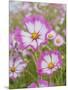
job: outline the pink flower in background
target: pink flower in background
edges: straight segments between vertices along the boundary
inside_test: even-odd
[[[28,87],[28,88],[32,88],[43,87],[48,87],[48,81],[42,80],[38,80],[37,83],[31,83]]]
[[[50,41],[51,40],[55,38],[56,37],[56,33],[53,29],[52,31],[48,32],[47,37]]]
[[[62,60],[60,56],[60,53],[57,51],[47,51],[43,53],[42,54],[40,58],[37,63],[38,69],[38,73],[41,74],[46,74],[50,75],[51,74],[59,68],[60,68],[62,64]]]
[[[18,57],[17,59],[11,58],[9,62],[9,75],[10,79],[14,79],[13,80],[20,76],[20,73],[24,71],[24,69],[27,65],[22,59]]]
[[[60,47],[58,46],[62,46],[64,43],[64,39],[61,35],[57,35],[55,39],[54,40],[54,45]]]
[[[38,16],[31,16],[25,17],[23,21],[26,27],[27,31],[28,32],[21,30],[20,31],[17,27],[15,31],[16,33],[15,37],[16,35],[16,40],[19,41],[21,48],[25,48],[29,46],[36,50],[38,47],[39,46],[42,44],[46,44],[47,42],[47,36],[46,38],[47,34],[46,36],[47,32],[48,32],[52,30],[51,27],[45,19],[41,16],[37,15]]]

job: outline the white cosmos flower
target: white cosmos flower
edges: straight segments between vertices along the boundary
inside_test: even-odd
[[[11,60],[10,58],[9,65],[9,77],[14,80],[15,79],[20,76],[20,73],[24,71],[24,69],[27,65],[21,58],[17,58],[15,61],[13,57]]]
[[[54,45],[59,47],[60,46],[64,44],[64,39],[61,35],[57,35],[53,42],[54,42]]]
[[[61,67],[62,63],[62,61],[60,53],[57,51],[50,51],[42,53],[41,57],[40,58],[37,63],[38,69],[38,73],[41,74],[46,74],[50,75],[51,74],[59,68]]]
[[[16,34],[17,35],[15,35],[17,39],[21,45],[22,48],[26,48],[26,47],[30,46],[34,49],[36,50],[41,44],[46,44],[47,42],[46,43],[47,39],[47,34],[50,30],[51,32],[51,26],[49,24],[42,16],[37,15],[35,16],[29,16],[25,17],[23,21],[26,27],[27,31],[28,32],[26,32],[22,30],[17,29],[15,30]],[[19,39],[20,37],[20,41]]]
[[[56,36],[56,32],[53,30],[47,34],[47,38],[50,40],[54,39]]]

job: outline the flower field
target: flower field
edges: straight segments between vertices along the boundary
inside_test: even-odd
[[[31,2],[12,1],[10,1],[9,4],[9,87],[10,89],[23,88],[34,88],[45,87],[64,86],[66,85],[66,5],[64,4],[49,3]]]

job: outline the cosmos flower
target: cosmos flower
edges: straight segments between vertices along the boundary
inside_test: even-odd
[[[38,80],[35,84],[35,82],[30,84],[28,87],[28,88],[32,88],[43,87],[48,87],[48,81],[42,80]]]
[[[54,45],[60,47],[58,46],[62,46],[64,43],[64,39],[61,35],[57,35],[54,40]]]
[[[19,41],[20,44],[22,48],[25,48],[29,46],[33,48],[35,50],[42,44],[46,44],[47,43],[47,39],[46,35],[47,37],[47,32],[51,31],[52,30],[50,25],[48,23],[43,17],[38,15],[39,16],[35,15],[37,16],[31,16],[25,17],[23,21],[26,27],[27,31],[28,32],[21,30],[20,31],[17,27],[15,31],[16,31],[16,36],[15,34],[17,41]]]
[[[61,55],[60,55],[59,51],[45,51],[47,52],[43,52],[40,58],[37,63],[38,68],[38,72],[41,76],[41,74],[46,74],[50,75],[51,74],[59,68],[61,67],[62,63]]]
[[[9,75],[10,79],[14,79],[13,80],[20,76],[21,72],[23,72],[25,67],[28,65],[20,58],[18,56],[17,59],[13,58],[12,57],[9,61]]]
[[[53,30],[47,34],[47,38],[50,40],[54,39],[56,36],[56,32]]]

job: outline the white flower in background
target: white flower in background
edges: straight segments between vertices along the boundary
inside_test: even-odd
[[[47,38],[51,40],[55,38],[56,36],[56,32],[53,30],[51,31],[47,34]]]
[[[22,59],[18,57],[17,59],[13,58],[12,57],[9,61],[9,75],[10,79],[14,79],[13,80],[20,76],[21,72],[23,72],[25,67],[28,65],[22,60]]]
[[[64,39],[61,35],[57,35],[55,39],[54,40],[54,45],[59,47],[60,46],[64,44]]]

